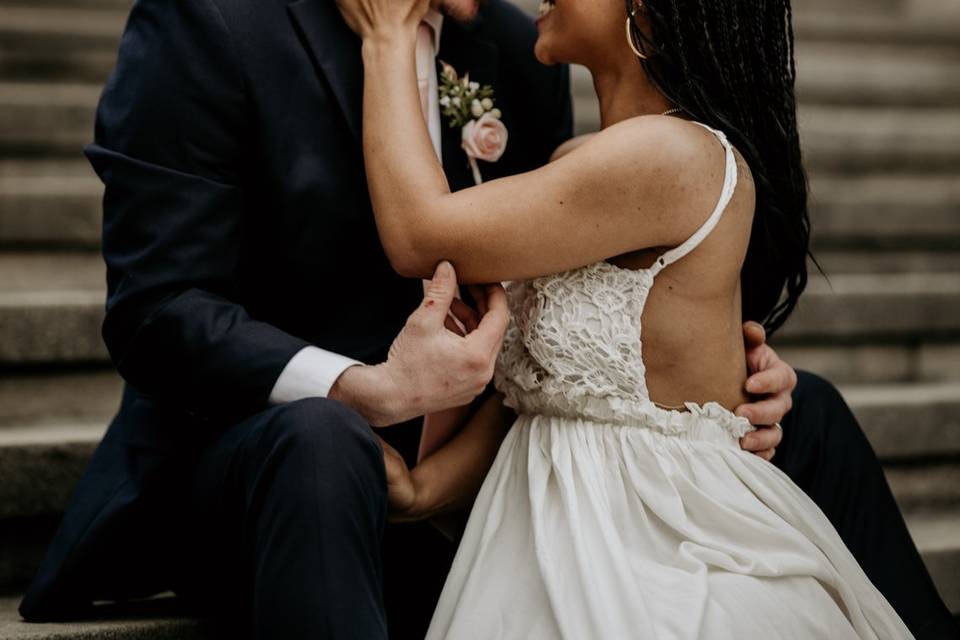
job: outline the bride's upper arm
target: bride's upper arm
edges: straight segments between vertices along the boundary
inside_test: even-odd
[[[416,236],[409,257],[412,261],[407,275],[423,276],[441,259],[451,260],[463,282],[489,282],[524,279],[567,270],[640,249],[680,244],[711,212],[700,215],[689,205],[697,201],[700,171],[708,142],[681,121],[669,122],[662,118],[638,118],[609,128],[582,143],[556,161],[532,172],[493,181],[445,196],[436,209],[425,214],[429,222],[410,236]]]

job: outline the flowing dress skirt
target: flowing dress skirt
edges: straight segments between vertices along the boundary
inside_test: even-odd
[[[669,435],[639,426],[605,424],[569,418],[522,415],[509,433],[479,494],[427,636],[429,640],[481,640],[754,639],[912,638],[910,632],[863,572],[823,513],[790,479],[771,464],[740,449],[737,438],[719,425],[703,422],[690,432]]]

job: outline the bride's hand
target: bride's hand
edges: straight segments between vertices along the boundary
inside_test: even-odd
[[[378,436],[384,451],[384,462],[386,474],[390,517],[391,521],[416,519],[414,513],[417,500],[417,491],[410,471],[400,453]]]
[[[416,33],[416,29],[429,8],[430,0],[336,0],[339,9],[349,27],[365,41],[379,34],[390,34],[407,32],[412,35]]]

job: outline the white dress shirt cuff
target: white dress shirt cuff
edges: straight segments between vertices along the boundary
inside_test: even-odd
[[[362,362],[312,346],[304,348],[292,357],[279,376],[269,397],[269,403],[273,405],[283,404],[307,398],[327,397],[332,387],[343,372],[351,366],[362,365]]]

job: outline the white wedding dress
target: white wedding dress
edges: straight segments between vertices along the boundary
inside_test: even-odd
[[[692,238],[644,270],[627,270],[602,262],[568,272],[512,284],[508,292],[513,318],[498,365],[496,385],[520,416],[506,438],[478,496],[427,636],[431,640],[780,639],[912,638],[900,618],[870,582],[819,508],[775,466],[740,449],[739,440],[752,426],[717,404],[688,405],[685,412],[661,409],[649,399],[641,350],[640,321],[645,301],[659,271],[692,251],[715,227],[735,189],[737,168],[732,149],[723,134],[712,130],[727,149],[726,183],[716,210]]]

